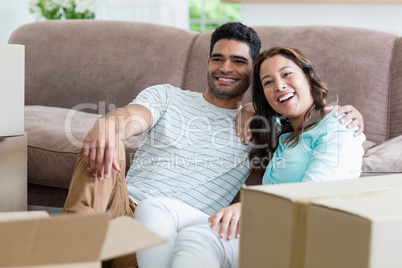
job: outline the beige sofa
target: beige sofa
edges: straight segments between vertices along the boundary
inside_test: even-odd
[[[132,22],[102,21],[47,21],[25,25],[15,30],[8,43],[26,45],[25,120],[25,129],[28,134],[28,157],[29,205],[59,206],[63,205],[81,142],[97,117],[117,107],[126,105],[145,87],[156,84],[168,83],[189,90],[203,92],[206,88],[206,72],[209,47],[210,32],[201,34],[165,26]],[[297,27],[259,26],[256,29],[262,41],[262,48],[266,49],[274,45],[285,45],[299,48],[308,55],[317,66],[331,90],[331,100],[335,101],[338,93],[340,104],[352,104],[363,114],[365,122],[365,133],[368,139],[367,148],[377,145],[367,151],[363,165],[364,175],[402,172],[400,160],[402,125],[402,38],[389,33],[364,29],[321,26]],[[134,137],[127,144],[127,157],[131,158],[136,149],[138,138]],[[250,101],[250,93],[244,101]],[[258,183],[259,174],[254,181]]]

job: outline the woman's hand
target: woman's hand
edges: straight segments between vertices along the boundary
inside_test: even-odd
[[[211,229],[216,230],[220,222],[221,224],[219,235],[222,239],[228,230],[227,240],[237,237],[236,238],[240,237],[240,227],[239,229],[241,210],[241,203],[239,202],[224,208],[220,210],[213,215],[209,218],[209,222],[211,222]]]
[[[237,136],[240,136],[242,142],[246,143],[247,145],[252,137],[250,126],[250,123],[255,113],[255,111],[252,103],[246,103],[242,108],[238,114],[236,118],[236,122],[235,127]]]

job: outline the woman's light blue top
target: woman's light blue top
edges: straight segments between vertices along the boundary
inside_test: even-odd
[[[314,127],[301,134],[298,144],[294,147],[289,146],[289,144],[283,142],[292,134],[287,133],[280,136],[278,147],[264,174],[262,184],[272,184],[298,182],[303,182],[324,181],[357,178],[361,175],[361,171],[362,157],[364,153],[362,144],[365,139],[364,133],[354,138],[355,128],[351,129],[347,129],[345,124],[340,124],[338,120],[346,114],[339,115],[337,118],[334,114],[335,109],[329,113]]]

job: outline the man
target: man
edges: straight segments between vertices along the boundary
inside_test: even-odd
[[[97,121],[85,139],[86,146],[81,150],[64,208],[64,213],[76,213],[112,210],[115,216],[127,215],[133,217],[136,204],[147,198],[160,197],[170,197],[191,205],[210,215],[222,208],[230,204],[250,173],[250,166],[247,154],[252,145],[242,143],[235,131],[235,119],[241,108],[240,104],[250,84],[253,62],[259,54],[261,43],[255,31],[240,23],[228,23],[216,29],[211,38],[210,52],[207,75],[208,87],[204,94],[182,90],[169,85],[159,85],[145,89],[126,107],[117,109]],[[124,172],[125,163],[123,146],[120,140],[142,133],[140,144],[126,178]],[[362,122],[360,114],[352,108],[353,113],[347,113],[349,118],[357,117]],[[352,107],[343,107],[343,111]]]

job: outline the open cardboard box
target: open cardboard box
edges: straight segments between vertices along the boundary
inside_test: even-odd
[[[401,193],[394,198],[395,203],[398,197],[400,201],[395,209],[385,210],[387,206],[391,207],[395,205],[386,197],[402,191],[402,174],[370,177],[351,180],[310,183],[292,183],[288,184],[244,187],[241,191],[242,211],[242,218],[240,226],[240,244],[239,267],[272,267],[276,268],[345,267],[401,267],[402,254],[385,254],[386,248],[393,247],[397,247],[402,253],[402,220]],[[385,248],[385,240],[379,240],[388,230],[401,238],[398,244],[394,238]],[[392,264],[399,264],[399,266],[381,266],[374,260],[384,260],[392,255]],[[382,205],[378,209],[373,205],[377,202]],[[379,200],[369,202],[369,196]],[[354,202],[359,203],[360,207],[353,205]],[[353,228],[348,224],[355,223]],[[349,210],[348,206],[355,208]],[[383,247],[382,251],[377,248]]]
[[[82,215],[66,215],[50,216],[45,212],[39,211],[37,212],[14,212],[0,213],[0,267],[31,267],[84,268],[101,267],[101,262],[132,253],[161,243],[165,240],[152,232],[130,217],[121,217],[111,220],[111,215],[106,213],[98,213]]]

